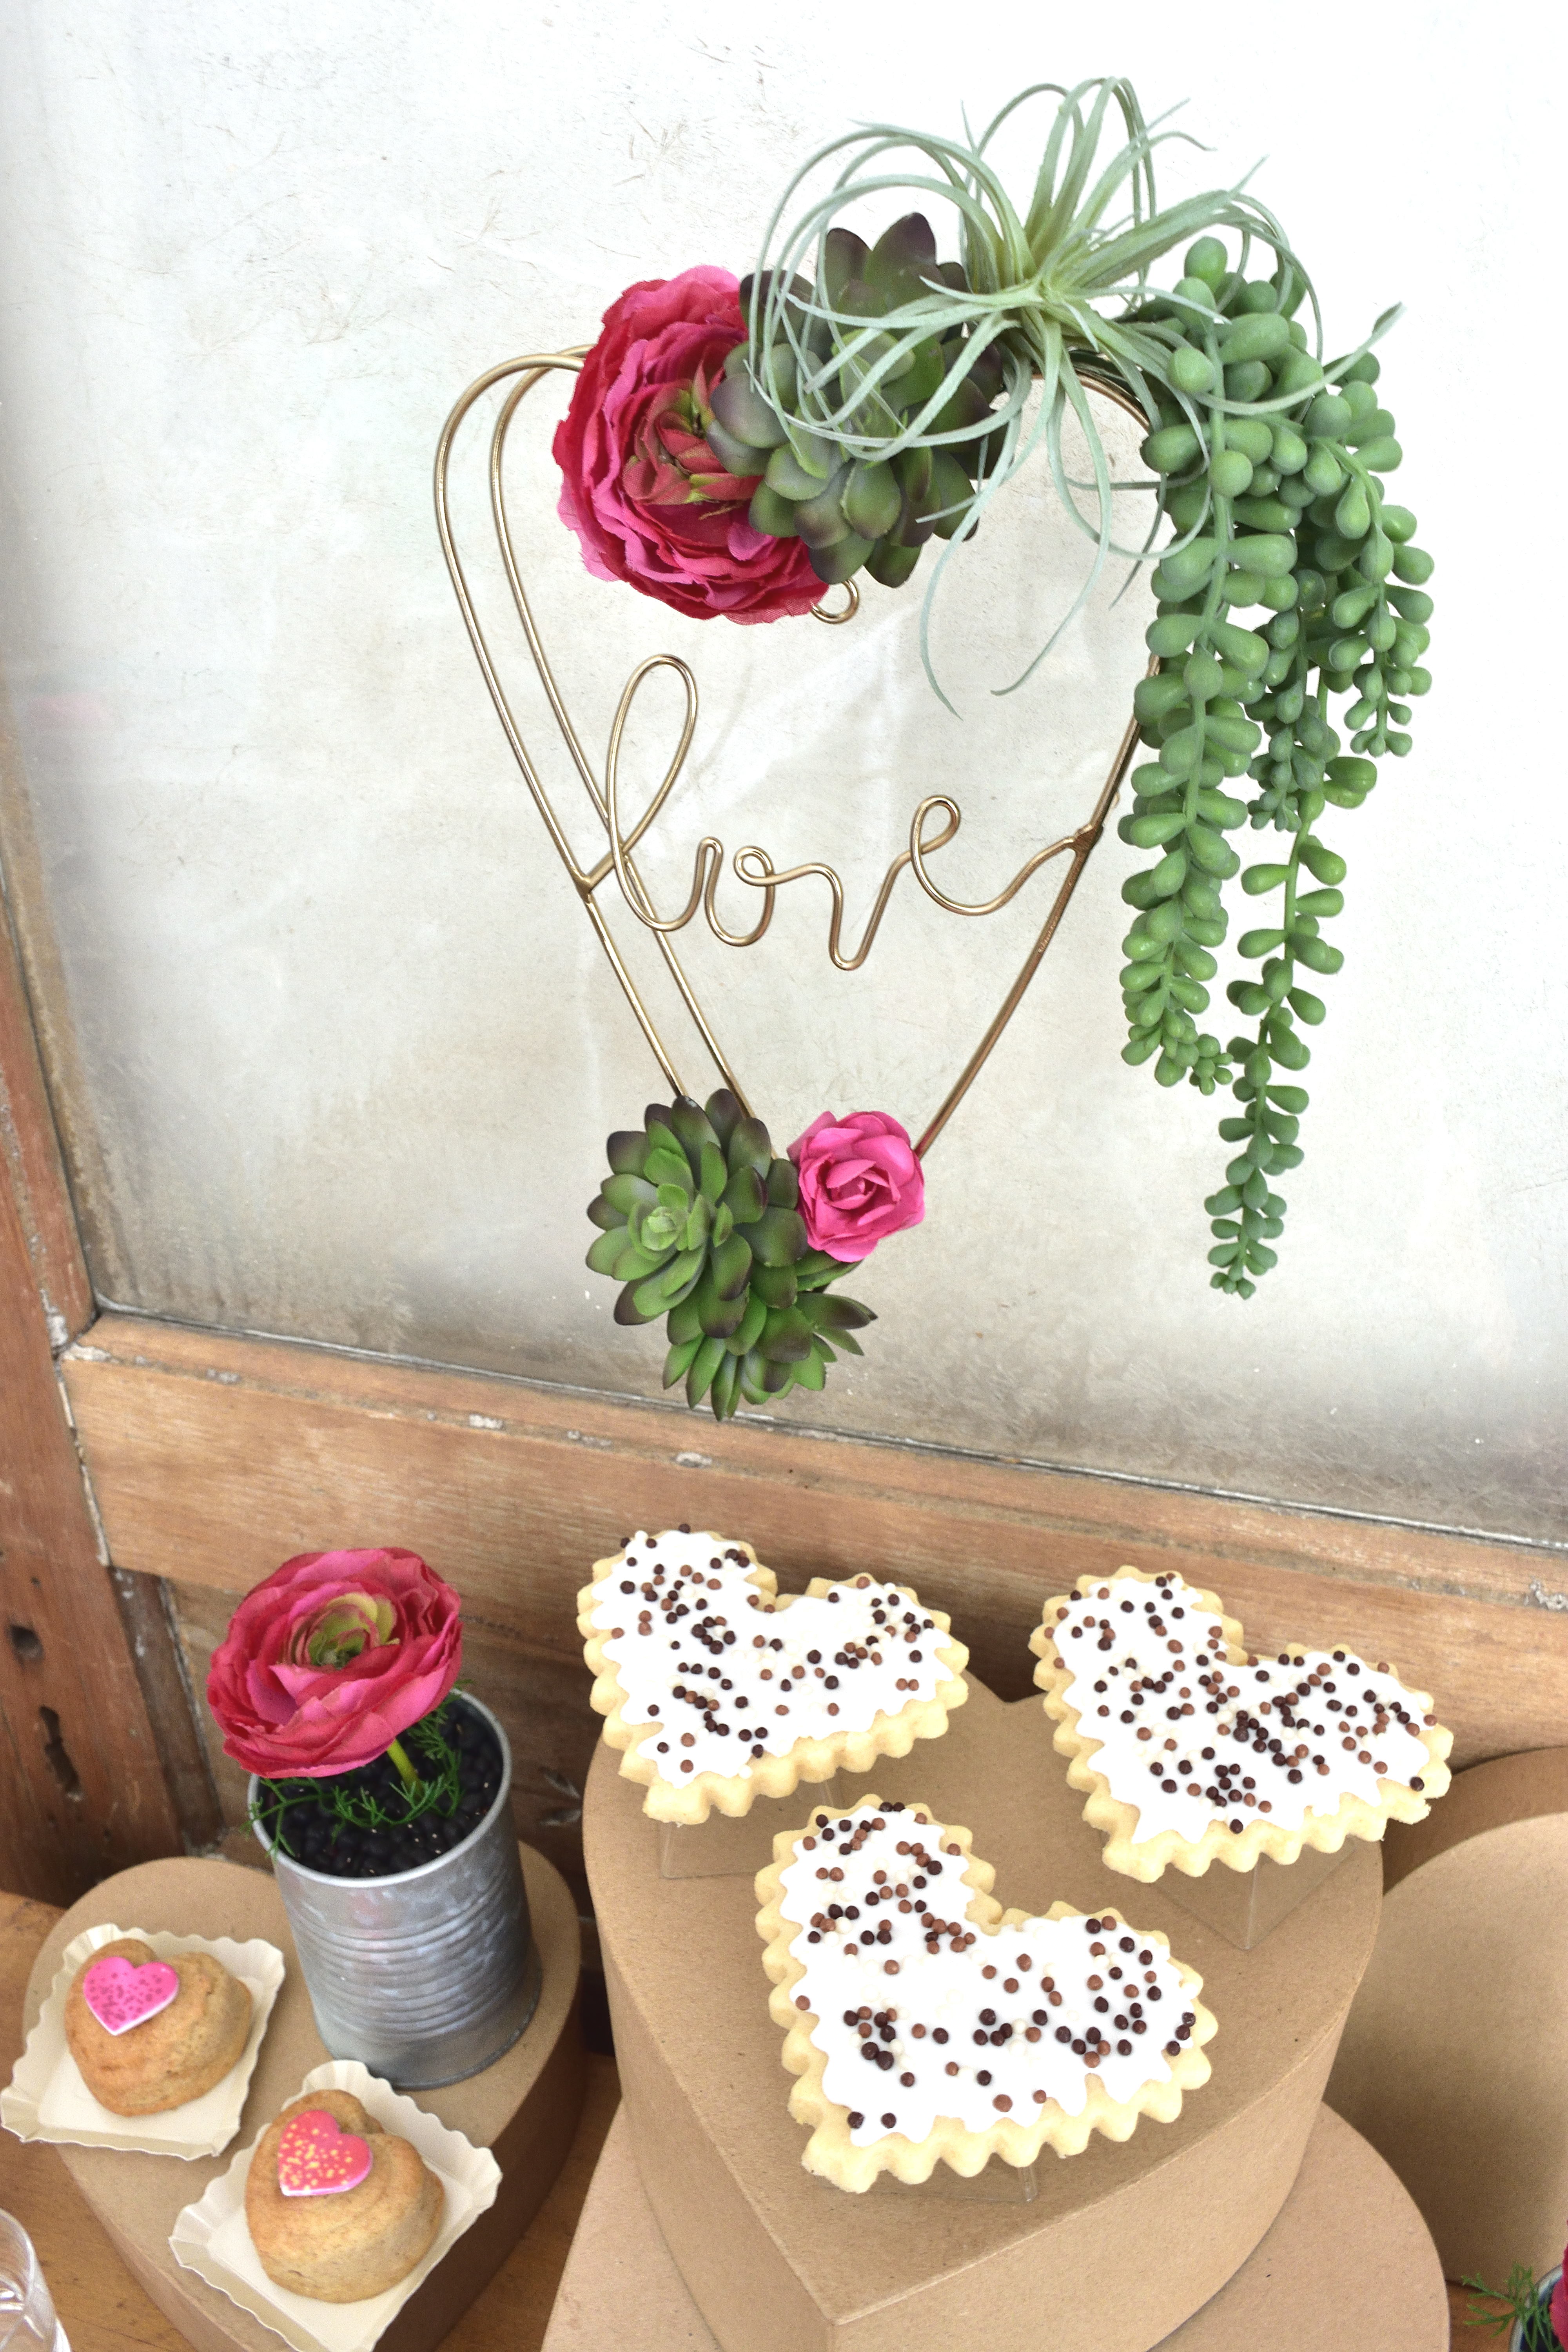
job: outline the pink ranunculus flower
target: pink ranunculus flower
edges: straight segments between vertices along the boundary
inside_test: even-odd
[[[904,1127],[885,1113],[865,1111],[840,1118],[822,1113],[788,1149],[799,1178],[799,1205],[811,1246],[847,1262],[861,1261],[888,1235],[919,1223],[924,1215],[923,1171]]]
[[[245,1597],[213,1659],[205,1692],[228,1756],[262,1778],[323,1777],[353,1770],[383,1755],[402,1732],[436,1708],[452,1689],[461,1668],[460,1602],[456,1592],[410,1550],[383,1549],[332,1551],[292,1557]]]
[[[586,568],[602,579],[621,581],[696,619],[722,615],[743,624],[806,614],[825,593],[802,541],[767,537],[752,527],[747,511],[759,478],[731,477],[703,437],[713,418],[709,397],[730,352],[746,337],[736,278],[721,268],[698,266],[669,280],[639,282],[626,289],[605,312],[602,335],[584,361],[568,411],[554,436],[553,453],[563,478],[558,513],[580,539]]]
[[[1565,2252],[1563,2275],[1560,2277],[1549,2305],[1549,2316],[1559,2343],[1568,2352],[1568,2252]]]

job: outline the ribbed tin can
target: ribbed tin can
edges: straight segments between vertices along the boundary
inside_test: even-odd
[[[465,1693],[458,1702],[483,1718],[497,1737],[503,1764],[500,1789],[489,1813],[463,1843],[436,1859],[403,1873],[375,1879],[344,1879],[310,1869],[276,1850],[257,1827],[271,1859],[322,2042],[332,2058],[356,2059],[401,2089],[432,2088],[472,2075],[499,2057],[525,2029],[539,1997],[540,1979],[510,1801],[512,1759],[504,1729],[490,1711]],[[254,1778],[249,1790],[254,1809],[259,1785]]]

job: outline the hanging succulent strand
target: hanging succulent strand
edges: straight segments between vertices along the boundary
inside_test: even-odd
[[[1408,751],[1409,700],[1426,692],[1432,559],[1414,544],[1415,515],[1386,501],[1382,480],[1402,459],[1371,347],[1399,314],[1385,310],[1364,343],[1328,362],[1309,274],[1272,214],[1239,184],[1158,207],[1154,151],[1177,132],[1147,124],[1129,83],[1110,78],[1020,93],[974,142],[875,124],[825,145],[796,172],[767,226],[758,272],[742,287],[749,341],[733,352],[713,402],[732,473],[762,475],[749,514],[760,532],[804,541],[818,578],[907,581],[933,534],[948,541],[927,584],[920,643],[929,681],[931,605],[954,547],[973,535],[986,507],[1042,441],[1061,502],[1095,549],[1079,597],[1008,692],[1030,676],[1092,593],[1111,557],[1151,563],[1158,612],[1147,640],[1160,665],[1134,698],[1141,735],[1156,758],[1135,772],[1121,838],[1161,856],[1122,887],[1136,917],[1123,947],[1128,1063],[1152,1063],[1161,1085],[1230,1086],[1240,1108],[1219,1127],[1235,1151],[1211,1200],[1213,1286],[1246,1297],[1274,1263],[1286,1205],[1270,1181],[1300,1163],[1305,1038],[1326,1011],[1301,976],[1334,973],[1343,960],[1321,930],[1342,909],[1345,860],[1314,831],[1327,806],[1359,807],[1384,754]],[[1226,835],[1247,824],[1283,835],[1280,855],[1240,874],[1244,894],[1279,898],[1274,916],[1237,942],[1259,974],[1230,982],[1227,998],[1256,1027],[1223,1044],[1199,1026],[1229,922],[1221,890],[1242,868]],[[1142,452],[1159,494],[1149,541],[1131,548],[1116,538],[1111,471],[1089,395],[1106,378],[1131,390],[1151,422]],[[985,151],[1023,104],[1040,96],[1059,100],[1026,209],[1016,209]],[[908,213],[869,247],[839,218],[849,206],[892,194],[935,200],[956,216],[961,260],[942,262],[926,216]],[[1069,415],[1088,446],[1094,515],[1079,509],[1062,448]],[[806,181],[837,161],[832,186],[784,226]],[[1159,290],[1149,272],[1190,238],[1179,279]],[[1331,722],[1331,698],[1348,695],[1349,752]],[[1255,790],[1246,801],[1222,788],[1245,775]],[[1262,606],[1257,627],[1233,615]],[[1247,275],[1258,247],[1268,273]],[[1100,160],[1113,124],[1121,142]]]

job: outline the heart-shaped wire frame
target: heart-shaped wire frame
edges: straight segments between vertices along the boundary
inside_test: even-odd
[[[653,933],[686,1009],[721,1078],[750,1112],[747,1093],[721,1047],[671,940],[701,910],[713,935],[731,948],[753,946],[769,929],[779,887],[813,874],[827,883],[832,903],[827,952],[837,970],[854,971],[866,961],[894,887],[906,866],[932,903],[951,914],[980,919],[1005,908],[1043,865],[1063,856],[1070,861],[1039,933],[985,1034],[913,1147],[923,1157],[963,1100],[1024,997],[1053,939],[1131,764],[1137,740],[1137,720],[1130,719],[1092,811],[1076,830],[1032,853],[1004,889],[983,904],[955,901],[932,880],[925,860],[956,836],[962,811],[945,793],[922,798],[911,818],[909,845],[889,865],[856,952],[843,952],[844,886],[833,866],[812,861],[779,872],[765,851],[752,845],[736,851],[731,868],[738,879],[763,892],[763,912],[752,931],[732,934],[721,923],[714,900],[724,861],[723,845],[710,835],[697,845],[689,899],[679,915],[658,916],[633,854],[658,815],[681,773],[695,731],[699,708],[697,683],[689,665],[671,654],[656,655],[639,664],[626,683],[612,725],[603,781],[582,746],[548,661],[523,583],[506,505],[504,467],[507,437],[522,399],[552,372],[577,373],[584,349],[510,359],[481,374],[459,397],[442,429],[435,463],[435,499],[438,533],[464,622],[506,738],[549,835],[663,1075],[676,1095],[689,1094],[620,952],[597,895],[611,877],[632,916]],[[579,863],[530,755],[480,624],[456,541],[448,499],[449,465],[456,436],[476,401],[512,378],[491,432],[489,467],[491,514],[506,574],[526,644],[558,728],[608,844],[591,867]],[[682,682],[687,704],[679,740],[663,779],[629,833],[622,829],[618,793],[619,754],[631,709],[644,681],[659,668],[672,670]],[[1079,368],[1080,378],[1142,425],[1148,421],[1131,392],[1112,376]],[[843,610],[815,607],[816,618],[836,625],[853,619],[859,597],[851,581]]]

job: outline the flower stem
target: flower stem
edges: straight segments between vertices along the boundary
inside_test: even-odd
[[[399,1739],[395,1738],[390,1743],[386,1751],[410,1794],[416,1793],[420,1786],[420,1777]]]

